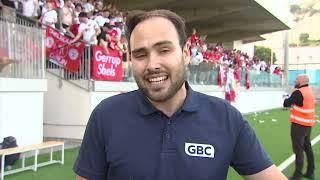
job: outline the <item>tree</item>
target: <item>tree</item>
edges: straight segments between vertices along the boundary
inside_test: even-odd
[[[301,33],[299,37],[300,44],[304,44],[308,42],[309,40],[309,34],[307,33]]]
[[[277,60],[275,52],[273,52],[272,63],[272,64],[276,64],[275,63]]]
[[[270,63],[271,61],[271,49],[267,47],[261,46],[254,46],[254,55],[261,60],[263,60]],[[276,55],[273,51],[272,65],[273,64],[277,61]]]

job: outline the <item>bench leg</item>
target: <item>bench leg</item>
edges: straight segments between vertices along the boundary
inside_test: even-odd
[[[62,150],[61,148],[62,153],[61,158],[61,164],[64,164],[64,144],[62,144]]]
[[[53,147],[51,147],[50,150],[50,162],[54,161],[53,160]]]
[[[35,150],[34,162],[34,166],[33,171],[37,171],[37,167],[38,161],[37,163],[38,159],[38,150]]]
[[[25,166],[25,155],[26,154],[22,153],[22,168],[26,167]]]
[[[4,180],[4,176],[5,164],[5,155],[2,155],[1,160],[1,180]]]

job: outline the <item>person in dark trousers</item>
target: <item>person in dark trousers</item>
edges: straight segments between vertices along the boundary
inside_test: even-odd
[[[224,100],[193,91],[186,79],[186,68],[190,61],[189,48],[186,44],[185,24],[181,17],[168,10],[155,10],[139,13],[128,19],[127,24],[127,37],[129,44],[130,59],[132,63],[133,74],[139,89],[107,98],[98,105],[92,113],[88,123],[78,156],[73,169],[77,175],[77,180],[205,180],[219,180],[226,179],[229,167],[231,166],[246,180],[282,180],[286,179],[279,169],[274,165],[261,145],[250,125],[243,118],[241,113]]]
[[[306,74],[302,74],[297,76],[295,82],[295,86],[296,90],[292,93],[290,97],[284,100],[283,106],[291,108],[290,118],[291,126],[291,138],[293,151],[296,157],[295,164],[295,170],[293,175],[289,180],[299,180],[303,177],[310,179],[314,179],[314,157],[310,140],[310,136],[312,127],[314,123],[315,107],[315,99],[313,93],[311,89],[308,85],[309,79]],[[305,174],[302,174],[303,165],[304,159],[304,152],[306,153],[307,161],[307,170]]]

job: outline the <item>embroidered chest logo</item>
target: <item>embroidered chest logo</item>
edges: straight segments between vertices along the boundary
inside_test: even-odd
[[[214,156],[215,150],[213,146],[209,144],[205,144],[191,143],[185,143],[185,153],[190,156],[203,157],[210,158],[214,158]]]

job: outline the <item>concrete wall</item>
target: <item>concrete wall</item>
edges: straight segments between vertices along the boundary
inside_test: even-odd
[[[47,137],[70,138],[75,139],[82,139],[86,124],[90,114],[95,107],[104,99],[117,94],[137,89],[136,83],[122,82],[102,82],[96,81],[94,85],[95,91],[91,92],[83,90],[67,82],[63,82],[63,86],[59,89],[58,85],[59,85],[57,78],[51,75],[48,75],[49,89],[45,96],[45,105],[44,136]],[[258,111],[280,107],[282,106],[282,96],[285,92],[281,89],[263,88],[253,88],[247,91],[243,89],[240,92],[237,101],[233,105],[239,109],[243,113]],[[209,86],[193,85],[192,88],[197,91],[207,94],[223,98],[224,94],[221,87],[213,86]]]
[[[43,139],[43,95],[47,88],[47,80],[18,79],[4,78],[0,78],[0,141],[2,141],[4,137],[9,136],[13,136],[17,138],[18,145],[26,145],[38,143],[41,143]]]
[[[249,90],[246,90],[242,88],[240,89],[238,97],[236,101],[233,105],[238,108],[241,113],[246,113],[282,107],[283,100],[281,96],[285,93],[283,89],[273,88],[256,88],[254,87]],[[137,87],[135,83],[123,83],[118,89],[115,83],[109,82],[96,82],[95,84],[96,92],[92,92],[92,102],[96,102],[90,107],[93,108],[102,100],[107,97],[120,93],[120,88],[122,92],[124,92],[136,89]],[[224,98],[223,88],[215,86],[190,85],[194,90],[210,95],[222,98]]]
[[[90,93],[87,91],[71,84],[69,82],[62,80],[62,85],[60,89],[59,83],[59,79],[55,76],[47,72],[48,86],[48,91],[45,95],[44,112],[44,137],[53,137],[62,138],[67,137],[76,139],[83,136],[86,124],[91,112],[90,106],[91,102]]]

